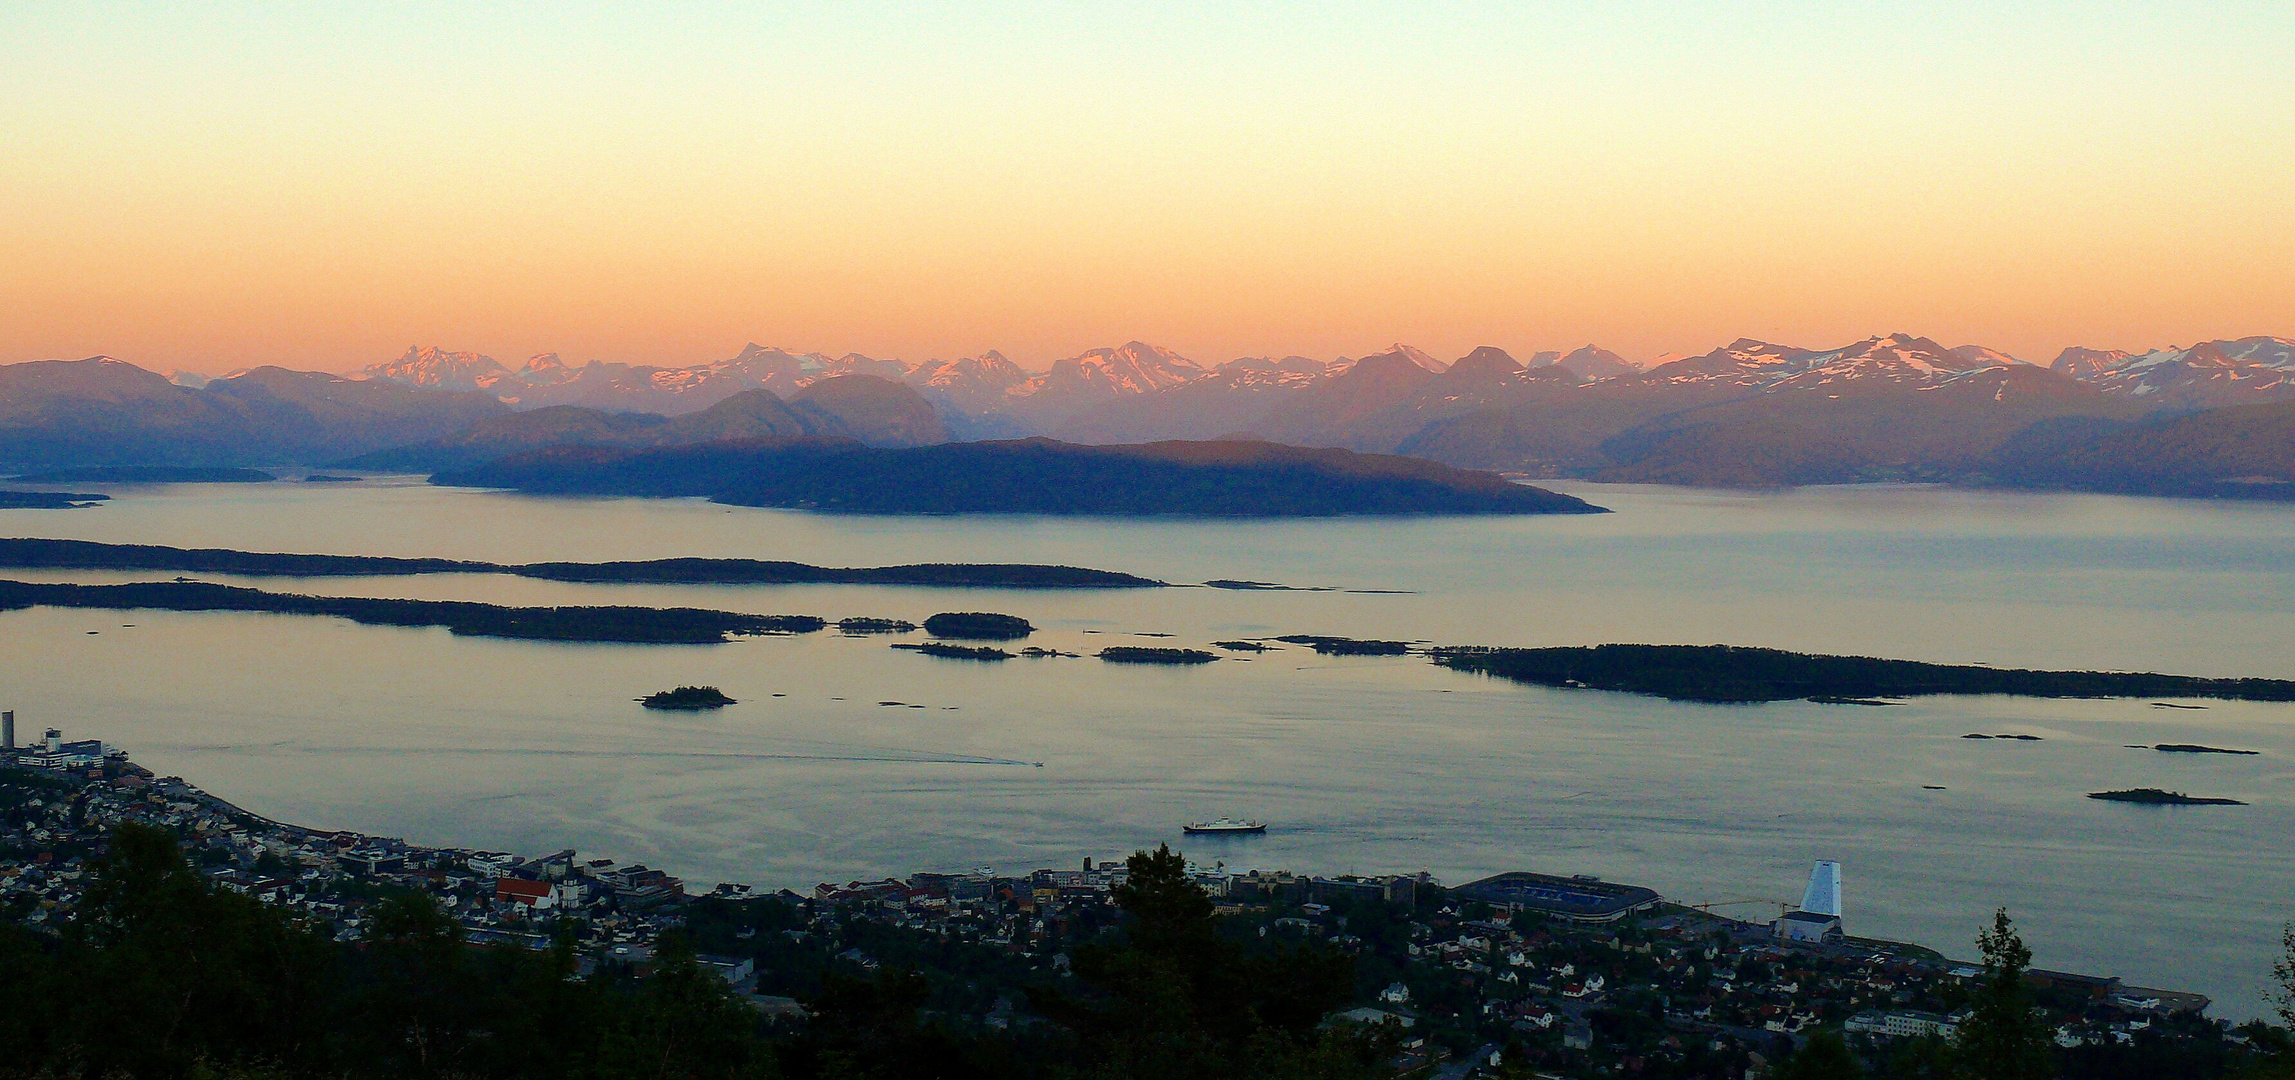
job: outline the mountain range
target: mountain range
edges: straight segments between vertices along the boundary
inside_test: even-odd
[[[324,461],[461,431],[511,410],[489,393],[408,387],[387,381],[263,367],[208,381],[195,389],[111,357],[70,361],[37,361],[0,366],[0,462],[22,467],[134,464],[229,464]]]
[[[1542,476],[1722,486],[1922,479],[2117,490],[2105,462],[2185,416],[2253,406],[2233,427],[2246,434],[2208,452],[2203,469],[2220,478],[2280,476],[2269,414],[2295,406],[2295,340],[2260,336],[2139,352],[2070,348],[2043,366],[1991,349],[1896,333],[1820,350],[1743,338],[1704,354],[1637,364],[1595,345],[1534,355],[1527,364],[1491,346],[1447,362],[1402,343],[1360,358],[1248,357],[1208,365],[1139,340],[1067,357],[1034,374],[999,353],[917,363],[748,345],[730,359],[688,367],[566,362],[544,353],[513,369],[487,356],[422,346],[350,378],[269,368],[175,382],[109,358],[0,366],[0,461],[29,466],[154,462],[200,464],[321,463],[435,471],[565,442],[636,449],[757,438],[840,438],[887,448],[1044,435],[1075,444],[1240,438],[1427,458],[1460,467]],[[2259,481],[2225,486],[2164,465],[2144,473],[2151,490],[2269,493]],[[2199,454],[2199,442],[2166,435],[2144,444],[2166,454]]]
[[[867,374],[829,376],[807,383],[786,401],[767,389],[742,390],[702,410],[673,417],[563,405],[499,414],[451,435],[353,457],[339,464],[356,469],[429,472],[468,468],[506,456],[561,444],[630,448],[650,448],[764,439],[837,438],[875,447],[913,447],[950,441],[946,425],[921,393],[911,387]]]

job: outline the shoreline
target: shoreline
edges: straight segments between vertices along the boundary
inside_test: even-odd
[[[611,858],[582,862],[571,847],[544,857],[461,847],[422,845],[347,829],[318,829],[268,817],[211,794],[181,777],[158,777],[106,743],[94,761],[75,770],[26,764],[24,751],[0,751],[0,786],[13,777],[78,777],[85,785],[111,784],[131,792],[146,789],[214,816],[257,825],[304,848],[332,846],[345,861],[365,864],[371,877],[388,877],[382,866],[450,861],[502,871],[497,883],[528,867],[563,878],[587,876],[586,870],[643,879],[631,889],[615,888],[615,900],[635,899],[633,910],[671,913],[656,925],[638,922],[639,934],[616,939],[650,947],[651,934],[683,923],[675,913],[699,901],[774,898],[788,904],[876,904],[918,880],[973,883],[989,894],[999,886],[1089,890],[1104,895],[1124,877],[1119,862],[1086,863],[1081,870],[1040,869],[1001,875],[984,868],[968,874],[918,871],[905,878],[816,884],[809,896],[788,887],[770,889],[750,883],[722,882],[704,894],[687,893],[682,879],[636,864],[622,868]],[[1657,919],[1694,920],[1735,940],[1769,941],[1771,925],[1713,913],[1727,904],[1696,903],[1665,897],[1655,891],[1581,874],[1566,878],[1516,871],[1449,888],[1427,873],[1324,877],[1281,869],[1206,872],[1190,862],[1191,874],[1225,911],[1236,892],[1269,896],[1289,887],[1309,896],[1321,888],[1390,899],[1425,888],[1471,899],[1499,880],[1526,876],[1567,886],[1574,882],[1608,893],[1646,894],[1646,901],[1597,918],[1578,918],[1555,909],[1547,914],[1567,923],[1596,928],[1628,915],[1652,912]],[[1969,970],[1969,965],[1918,943],[1835,934],[1822,942],[1778,939],[1773,944],[1842,957],[1867,954],[1944,973]],[[2035,973],[2081,984],[2112,985],[2118,992],[2171,1002],[2172,1011],[2202,1014],[2214,1003],[2207,995],[2124,985],[2116,978],[2039,971]],[[473,939],[544,948],[546,938],[514,928],[470,926]],[[216,883],[267,899],[275,884],[223,874]]]

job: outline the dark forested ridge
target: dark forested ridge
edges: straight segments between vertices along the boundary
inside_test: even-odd
[[[2020,487],[2063,488],[2127,494],[2295,500],[2295,401],[2281,401],[2155,418],[2139,423],[2069,423],[2034,427],[2003,448],[1991,468],[1996,483]]]
[[[189,581],[97,585],[34,583],[0,580],[0,611],[39,606],[123,610],[221,611],[332,616],[370,625],[445,628],[458,635],[573,642],[603,642],[649,644],[720,644],[733,636],[818,631],[827,623],[815,616],[754,615],[694,608],[586,607],[507,607],[487,603],[299,595]]]
[[[506,488],[537,493],[705,496],[722,503],[864,513],[1004,513],[1282,517],[1366,514],[1512,514],[1604,512],[1577,498],[1419,459],[1287,446],[1248,440],[1087,447],[1042,439],[878,449],[840,440],[783,439],[639,450],[560,446],[432,477],[437,484]]]
[[[2190,697],[2295,702],[2295,681],[2252,678],[2221,679],[2146,673],[2006,669],[1860,657],[1803,654],[1773,649],[1726,646],[1612,644],[1588,647],[1512,648],[1452,647],[1433,650],[1437,665],[1539,685],[1630,692],[1679,700],[1730,703],[1818,698],[1863,699],[1950,694],[2065,698]]]
[[[593,563],[563,562],[508,564],[464,560],[269,553],[34,538],[0,538],[0,568],[155,570],[291,577],[386,576],[439,573],[496,573],[558,581],[594,583],[785,584],[852,584],[1016,588],[1121,588],[1161,586],[1162,582],[1118,572],[1038,564],[915,564],[886,567],[829,568],[794,562],[743,559],[683,558]]]

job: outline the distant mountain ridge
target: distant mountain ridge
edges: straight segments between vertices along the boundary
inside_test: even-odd
[[[2053,369],[2094,384],[2108,393],[2142,400],[2151,408],[2191,410],[2295,399],[2295,340],[2268,335],[2231,340],[2202,342],[2187,348],[2163,348],[2138,354],[2068,348],[2050,365]]]
[[[338,463],[345,468],[425,472],[468,468],[507,456],[559,445],[635,448],[676,446],[743,440],[816,437],[847,439],[870,446],[907,447],[947,441],[948,433],[930,404],[916,389],[869,375],[844,375],[810,382],[786,402],[766,388],[736,392],[701,411],[673,417],[642,413],[610,412],[577,406],[555,406],[492,417],[467,430],[421,443],[378,451]]]
[[[2088,472],[2017,456],[2065,454],[2070,442],[2205,411],[2295,400],[2295,339],[2259,336],[2138,352],[2069,348],[2044,367],[1993,349],[1897,332],[1820,350],[1744,337],[1703,354],[1636,363],[1596,345],[1537,354],[1527,363],[1488,345],[1448,363],[1402,343],[1359,358],[1249,357],[1208,365],[1144,341],[1085,351],[1032,374],[998,352],[920,363],[747,345],[729,359],[685,367],[567,362],[546,352],[513,369],[481,354],[418,346],[351,379],[267,367],[210,380],[179,374],[174,381],[107,358],[0,367],[0,459],[19,464],[336,464],[351,458],[375,468],[464,468],[495,456],[566,443],[637,448],[751,438],[841,437],[889,447],[1050,435],[1068,442],[1114,444],[1245,436],[1303,446],[1416,456],[1467,468],[1605,480],[1753,486],[1893,480],[2032,484],[2104,482]],[[2173,440],[2161,452],[2196,453],[2195,444]]]
[[[509,410],[491,395],[262,367],[188,387],[126,362],[102,356],[70,361],[37,361],[0,366],[0,463],[25,468],[146,464],[231,465],[327,460],[460,431]]]

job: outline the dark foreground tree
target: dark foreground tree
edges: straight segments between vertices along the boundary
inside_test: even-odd
[[[925,1016],[932,991],[925,977],[913,971],[888,969],[870,978],[858,978],[831,970],[824,973],[820,991],[805,1000],[809,1015],[804,1031],[782,1048],[781,1062],[785,1075],[799,1080],[980,1080],[1019,1073],[1002,1043],[955,1030],[945,1022]]]
[[[2271,967],[2274,989],[2271,995],[2271,1004],[2284,1026],[2275,1027],[2260,1021],[2254,1022],[2242,1029],[2254,1046],[2254,1058],[2243,1076],[2243,1080],[2295,1080],[2295,921],[2283,925],[2280,955]]]
[[[274,1077],[352,1078],[480,1077],[609,1080],[742,1080],[771,1074],[769,1047],[758,1037],[756,1016],[673,935],[665,935],[650,978],[578,978],[570,937],[550,951],[469,946],[453,916],[424,894],[402,895],[374,905],[364,939],[348,947],[252,898],[212,887],[188,866],[171,833],[127,822],[113,830],[77,915],[57,936],[0,925],[0,1041],[0,1079],[267,1080]]]
[[[1997,911],[1991,929],[1981,932],[1977,940],[1985,970],[1974,996],[1970,1013],[1960,1026],[1957,1045],[1962,1074],[1974,1080],[2046,1080],[2054,1076],[2051,1033],[2035,1007],[2024,975],[2031,962],[2031,950],[2022,943],[2004,907]]]
[[[2275,987],[2272,1003],[2283,1024],[2295,1028],[2295,920],[2283,924],[2281,954],[2271,968]]]
[[[1324,1017],[1350,999],[1353,981],[1351,960],[1312,946],[1253,950],[1220,936],[1209,897],[1187,876],[1184,857],[1162,845],[1156,852],[1136,852],[1127,863],[1128,878],[1113,894],[1128,918],[1122,943],[1086,945],[1075,950],[1074,970],[1092,990],[1087,995],[1038,994],[1038,1010],[1075,1033],[1087,1075],[1128,1080],[1225,1080],[1232,1077],[1366,1077],[1382,1075],[1383,1048],[1371,1036],[1319,1026]]]
[[[1774,1074],[1775,1080],[1859,1080],[1866,1075],[1865,1069],[1839,1032],[1827,1030],[1812,1035],[1805,1044],[1783,1061]]]
[[[171,832],[130,822],[113,830],[106,853],[97,862],[80,913],[55,953],[58,997],[52,1005],[51,1050],[84,1063],[91,1074],[118,1072],[144,1078],[176,1075],[200,1062],[265,1062],[296,1069],[312,1064],[324,1038],[323,1002],[336,977],[332,948],[322,937],[252,898],[212,889],[186,863]]]
[[[735,998],[720,975],[702,966],[684,933],[672,932],[657,940],[654,973],[639,988],[634,1001],[624,1005],[601,1050],[600,1073],[605,1076],[689,1080],[742,1080],[772,1075],[770,1058],[754,1035],[758,1020],[753,1010]]]

